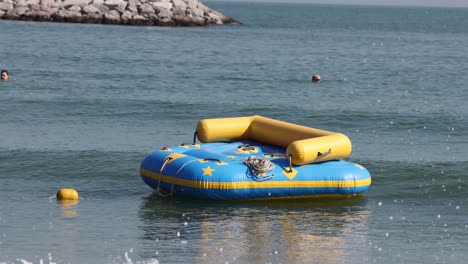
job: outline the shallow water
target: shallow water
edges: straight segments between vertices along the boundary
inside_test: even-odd
[[[357,263],[463,263],[468,242],[467,182],[468,112],[466,86],[468,79],[467,49],[468,35],[467,9],[225,3],[208,3],[212,7],[245,23],[241,26],[220,26],[204,28],[155,28],[0,21],[0,47],[3,52],[0,67],[10,70],[12,80],[0,84],[0,263]],[[364,165],[373,175],[373,184],[363,197],[325,201],[321,200],[219,203],[155,197],[138,175],[139,165],[145,155],[155,149],[191,141],[196,123],[203,118],[248,115],[257,114],[303,125],[346,133],[353,141],[353,152],[348,160]],[[60,204],[52,197],[63,186],[79,190],[81,198],[78,204]],[[310,83],[310,76],[317,73],[323,77],[321,84]]]

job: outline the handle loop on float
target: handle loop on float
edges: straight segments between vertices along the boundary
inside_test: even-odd
[[[169,156],[165,158],[163,163],[161,167],[158,179],[158,185],[156,189],[155,190],[158,194],[161,193],[161,189],[158,187],[160,187],[161,177],[164,169],[168,162],[173,159],[173,157],[169,157]]]
[[[193,145],[197,144],[196,143],[197,134],[199,133],[195,132],[194,133],[192,146]]]
[[[289,172],[288,170],[289,173],[293,172],[292,163],[292,155],[290,154],[288,155],[289,163]]]
[[[331,147],[327,152],[323,152],[322,154],[322,152],[318,152],[317,155],[319,157],[325,156],[331,154],[332,152]]]

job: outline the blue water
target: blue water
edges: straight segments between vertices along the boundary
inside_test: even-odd
[[[0,263],[385,263],[463,263],[468,256],[468,185],[466,180],[468,168],[468,94],[465,90],[468,79],[468,9],[277,4],[227,3],[206,2],[209,6],[241,21],[243,25],[218,26],[203,28],[162,28],[0,21],[0,68],[9,70],[12,80],[0,84]],[[144,157],[154,149],[191,141],[198,120],[205,118],[250,115],[254,114],[347,134],[353,142],[353,152],[348,160],[363,164],[373,175],[373,184],[363,197],[343,200],[317,200],[245,203],[218,203],[156,197],[140,178],[138,168]],[[63,186],[78,189],[81,198],[78,204],[60,204],[53,196]],[[323,82],[317,84],[309,82],[312,74],[321,74]]]

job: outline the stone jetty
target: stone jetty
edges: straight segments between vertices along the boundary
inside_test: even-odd
[[[217,24],[230,24],[239,22],[232,18],[224,15],[206,6],[198,0],[0,0],[0,19],[38,21],[81,23],[108,24],[155,26],[201,26]]]

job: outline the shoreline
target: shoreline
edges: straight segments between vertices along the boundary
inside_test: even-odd
[[[240,22],[208,7],[197,0],[0,0],[0,19],[5,20],[15,20],[45,22],[74,23],[103,24],[120,25],[143,26],[180,27],[195,26],[202,26],[226,24],[240,24]]]

